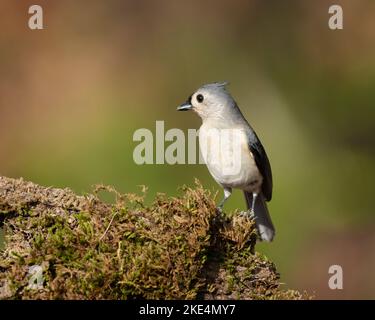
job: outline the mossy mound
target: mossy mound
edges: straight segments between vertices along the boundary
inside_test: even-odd
[[[144,205],[143,196],[131,194],[122,195],[111,188],[100,186],[90,195],[78,196],[68,189],[45,188],[26,181],[0,177],[0,221],[5,231],[6,239],[5,248],[0,254],[0,298],[13,299],[132,299],[136,298],[157,299],[299,299],[307,297],[296,291],[280,289],[279,276],[273,264],[254,250],[257,237],[253,222],[234,213],[226,218],[218,218],[211,194],[197,182],[194,188],[183,187],[180,197],[172,198],[159,194],[150,206]],[[103,189],[116,194],[116,204],[108,204],[99,200],[98,193]],[[30,285],[32,265],[41,269],[42,281],[38,287]]]

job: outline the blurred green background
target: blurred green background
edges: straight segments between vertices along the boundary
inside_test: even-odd
[[[375,178],[375,2],[371,0],[349,1],[264,1],[260,0],[244,1],[114,1],[37,1],[44,9],[45,30],[33,31],[27,28],[28,8],[35,2],[4,0],[0,5],[0,175],[19,177],[44,185],[70,188],[79,193],[89,192],[94,184],[101,183],[113,185],[122,192],[140,191],[139,185],[148,185],[150,201],[157,191],[177,195],[177,187],[186,184],[192,185],[196,176],[208,188],[221,191],[203,165],[136,165],[133,161],[133,132],[139,128],[147,128],[155,132],[155,120],[164,120],[166,129],[175,128],[198,128],[201,120],[192,113],[177,113],[175,108],[203,83],[226,80],[230,82],[229,90],[260,137],[270,158],[274,177],[274,197],[269,206],[278,233],[273,244],[259,244],[258,249],[275,262],[284,282],[291,288],[305,289],[319,298],[375,298],[375,224],[373,204],[373,185]],[[333,31],[328,28],[328,7],[333,4],[341,4],[344,11],[344,29]],[[344,290],[328,289],[328,267],[335,264],[342,265],[344,272]],[[226,210],[245,207],[242,193],[237,191],[226,205]]]

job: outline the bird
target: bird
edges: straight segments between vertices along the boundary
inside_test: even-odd
[[[199,129],[198,135],[201,154],[208,169],[214,179],[223,189],[224,195],[217,208],[221,214],[224,204],[231,195],[233,189],[238,189],[243,191],[248,209],[243,214],[254,219],[260,240],[270,242],[275,237],[275,229],[270,216],[266,202],[271,201],[273,185],[271,165],[265,150],[256,133],[242,114],[236,102],[227,89],[228,82],[216,82],[202,85],[183,103],[177,107],[178,112],[192,110],[201,118],[202,124]]]

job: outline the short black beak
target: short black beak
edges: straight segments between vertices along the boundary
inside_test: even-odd
[[[188,101],[184,103],[177,107],[177,111],[187,111],[193,108],[192,107],[192,106],[190,102]]]

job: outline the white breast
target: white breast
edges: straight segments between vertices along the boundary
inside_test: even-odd
[[[225,187],[237,188],[249,191],[257,191],[262,182],[262,178],[248,146],[246,133],[240,129],[221,129],[209,127],[203,123],[199,131],[199,143],[202,156],[213,178],[220,184]]]

